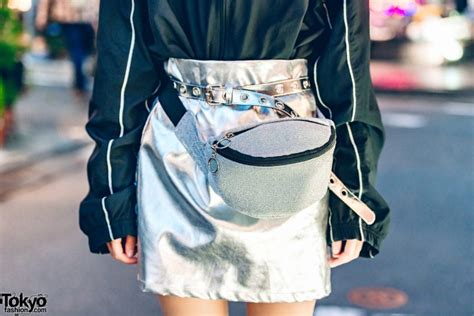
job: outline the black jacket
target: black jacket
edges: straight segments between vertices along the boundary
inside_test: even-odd
[[[170,57],[201,59],[283,59],[308,58],[313,91],[319,107],[326,117],[335,121],[337,128],[337,141],[333,171],[350,189],[376,212],[376,222],[369,226],[331,192],[327,240],[329,244],[333,241],[356,238],[364,241],[361,257],[373,257],[380,251],[381,243],[388,233],[390,218],[389,206],[375,188],[378,161],[385,139],[385,133],[370,77],[369,68],[370,45],[368,0],[265,0],[101,0],[97,41],[98,60],[93,92],[89,105],[89,120],[85,128],[96,144],[87,165],[90,190],[80,205],[80,228],[89,238],[89,250],[94,253],[108,253],[105,242],[131,234],[136,236],[136,166],[141,132],[150,110],[151,98],[160,85],[163,74],[163,61]]]

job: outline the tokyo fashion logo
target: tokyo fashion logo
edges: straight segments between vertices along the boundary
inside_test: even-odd
[[[20,313],[47,313],[46,303],[47,305],[47,295],[43,294],[39,294],[27,296],[22,293],[18,294],[14,293],[0,293],[0,305],[3,305],[3,309],[5,313],[14,313],[17,315]]]

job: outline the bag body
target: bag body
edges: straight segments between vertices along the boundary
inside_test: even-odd
[[[227,130],[217,136],[209,137],[207,143],[202,143],[193,129],[197,124],[190,114],[184,116],[176,128],[178,136],[206,176],[211,187],[229,206],[242,213],[257,218],[278,218],[290,216],[323,198],[328,188],[336,140],[335,125],[330,119],[309,117],[281,118],[246,124]]]
[[[325,119],[305,119],[293,118],[287,119],[281,118],[242,129],[227,132],[224,136],[213,141],[213,145],[208,162],[208,176],[211,184],[226,202],[238,211],[257,218],[276,218],[290,216],[297,212],[322,199],[327,192],[332,164],[335,145],[335,128]]]

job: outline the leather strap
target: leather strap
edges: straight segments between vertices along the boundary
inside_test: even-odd
[[[329,189],[340,199],[348,206],[368,224],[370,225],[375,222],[375,213],[362,201],[350,191],[336,175],[332,172],[330,176]]]

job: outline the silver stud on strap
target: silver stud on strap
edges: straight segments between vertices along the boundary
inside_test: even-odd
[[[295,89],[299,88],[299,82],[295,81],[292,83],[292,87]]]
[[[280,94],[284,92],[283,85],[284,84],[279,84],[275,86],[275,89],[278,94]]]
[[[200,96],[201,94],[201,89],[198,87],[193,87],[192,92],[193,95],[196,96]]]
[[[240,96],[241,101],[246,102],[248,100],[249,96],[247,93],[242,93]]]
[[[310,87],[310,82],[308,80],[304,80],[303,83],[303,88],[305,88],[306,89]]]
[[[187,89],[186,85],[182,84],[179,88],[180,93],[185,94],[187,91]]]

